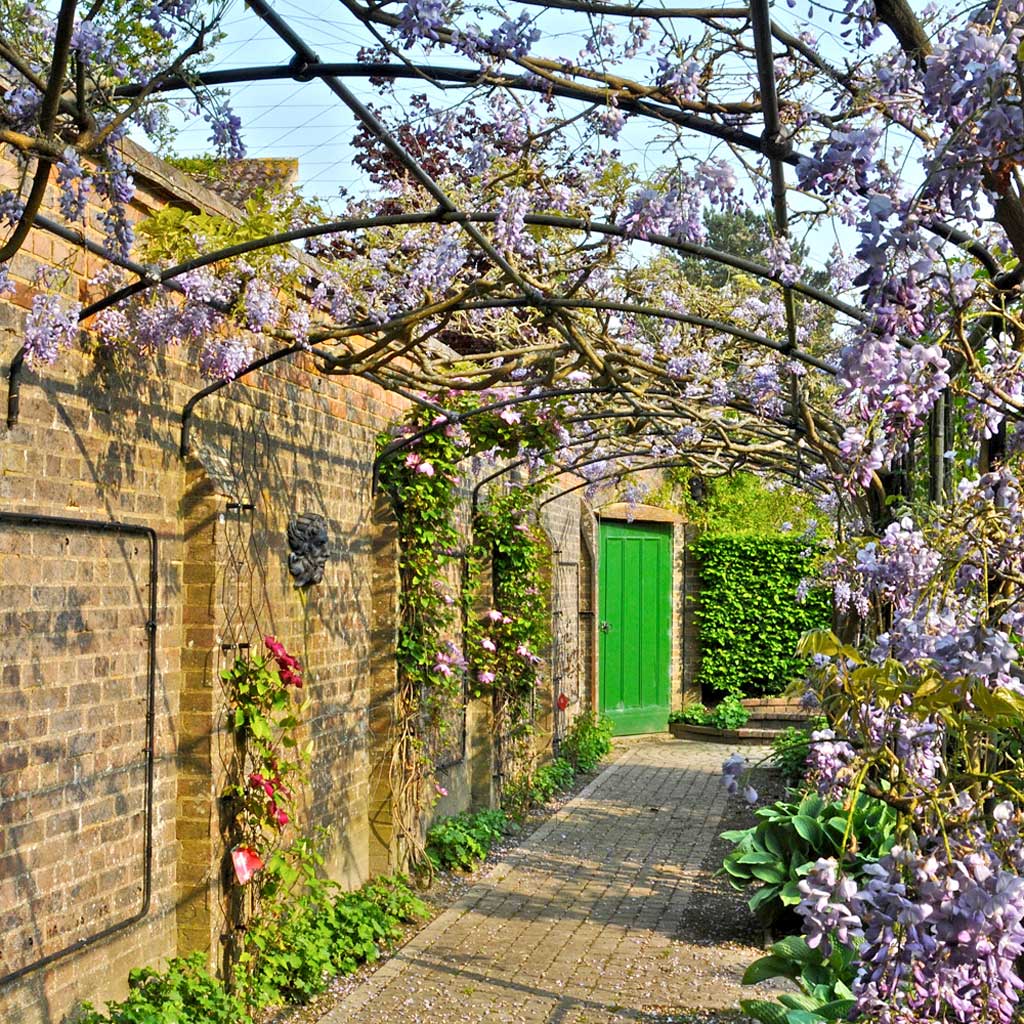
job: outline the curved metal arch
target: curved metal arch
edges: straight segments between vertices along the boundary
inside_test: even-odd
[[[528,459],[515,459],[477,481],[472,491],[472,506],[474,513],[479,505],[481,488],[487,483],[491,483],[509,473],[513,473],[529,463]],[[558,447],[559,453],[587,445],[593,445],[623,437],[623,434],[609,433],[574,438]],[[579,464],[572,462],[558,466],[558,473],[571,473]],[[601,459],[619,458],[627,454],[634,455],[621,450],[610,456],[602,456]],[[652,435],[647,434],[643,436],[670,437],[671,431],[662,430]]]
[[[330,79],[386,77],[422,81],[431,78],[469,88],[479,85],[520,90],[593,104],[598,101],[598,97],[581,95],[579,90],[571,86],[538,80],[527,75],[494,75],[475,69],[452,66],[435,67],[386,63],[325,63],[318,60],[313,61],[199,73],[194,79],[169,78],[150,92],[185,91],[199,85],[214,87],[232,84],[281,80],[307,81],[316,78],[329,83]],[[767,156],[768,148],[763,136],[679,108],[646,100],[616,97],[618,109],[641,116],[656,118]],[[146,86],[133,84],[115,89],[115,95],[127,98],[136,97]],[[786,159],[795,166],[801,156],[792,152]]]
[[[126,259],[116,258],[103,247],[45,217],[37,217],[36,222],[45,230],[85,247],[116,265],[138,275],[138,280],[83,308],[78,316],[81,322],[126,299],[154,287],[165,286],[181,291],[177,278],[195,270],[270,247],[321,235],[361,230],[371,227],[398,226],[428,223],[453,223],[460,219],[434,211],[365,218],[351,218],[283,232],[216,250],[160,270]],[[497,300],[482,300],[453,308],[477,309],[481,308],[520,307],[583,309],[603,309],[674,320],[729,334],[752,343],[796,358],[826,372],[835,373],[834,365],[743,328],[716,320],[626,303],[601,302],[524,296]],[[676,242],[675,247],[692,255],[733,266],[772,281],[776,280],[769,268],[705,247]],[[23,346],[14,356],[8,372],[8,428],[17,423],[20,400],[19,376],[24,364],[27,348]],[[533,215],[526,218],[527,223],[559,221],[558,225],[578,229],[590,229],[629,238],[624,229],[573,218],[553,218],[548,215]],[[806,286],[809,296],[842,312],[853,310],[819,290]],[[482,222],[495,221],[497,214],[470,214]],[[320,356],[329,365],[338,363],[328,352]],[[367,320],[366,329],[375,326]]]
[[[379,479],[379,470],[382,462],[396,453],[413,446],[420,440],[432,433],[447,426],[467,421],[476,415],[522,404],[553,398],[608,394],[616,391],[612,385],[598,388],[570,388],[539,392],[526,392],[482,406],[460,412],[439,411],[440,420],[391,442],[377,455],[373,465],[373,489],[375,494]],[[577,417],[570,422],[581,422],[591,419],[615,416],[625,418],[634,417],[638,419],[661,417],[683,419],[683,414],[677,410],[656,411],[639,408],[631,411],[624,410]],[[803,433],[805,429],[801,421],[794,420],[780,425],[782,429]],[[681,396],[666,391],[650,390],[646,394],[671,400],[679,400]],[[737,408],[739,412],[752,416],[756,421],[773,422],[755,412]]]
[[[236,382],[248,374],[289,356],[302,352],[318,357],[324,355],[314,347],[296,344],[275,351],[246,364],[234,377],[213,382],[192,395],[183,406],[181,417],[179,456],[184,459],[191,452],[191,422],[193,411],[200,401]],[[440,413],[444,411],[441,407],[424,398],[395,385],[386,384],[369,371],[360,375],[383,388],[397,394],[411,402]]]
[[[544,498],[537,505],[538,511],[548,504],[558,500],[578,490],[585,489],[593,484],[654,469],[662,469],[678,467],[685,468],[697,468],[704,472],[701,466],[692,460],[672,459],[637,467],[621,467],[593,480],[585,480]],[[714,474],[715,477],[726,476],[742,467],[737,465]],[[818,487],[821,492],[827,492],[828,488]]]
[[[580,469],[603,462],[612,462],[618,459],[635,458],[644,460],[644,452],[623,449],[603,454],[594,458],[578,461],[567,466],[560,467],[556,470],[533,481],[534,485],[545,483],[567,473],[574,474]],[[757,456],[756,452],[734,452],[734,461],[746,462]],[[655,462],[646,462],[641,466],[635,467],[634,471],[638,472],[647,469],[658,468],[656,459]],[[770,466],[765,468],[775,468],[775,463]],[[588,480],[584,484],[595,482]],[[617,475],[612,472],[611,476]]]
[[[384,447],[377,455],[372,465],[372,492],[375,493],[379,484],[379,472],[382,462],[396,453],[412,445],[432,433],[447,426],[460,424],[474,416],[533,401],[542,401],[549,398],[569,397],[577,395],[602,394],[609,392],[610,388],[565,388],[534,394],[521,395],[501,400],[461,412],[440,410],[441,421],[431,424],[409,435],[397,438]]]
[[[573,87],[538,81],[529,75],[497,75],[480,70],[448,66],[438,67],[408,63],[317,62],[259,66],[201,73],[192,78],[170,77],[155,86],[136,84],[121,86],[114,90],[114,96],[133,98],[145,89],[150,92],[180,91],[200,85],[214,87],[224,85],[282,80],[307,81],[313,79],[382,77],[420,81],[433,79],[470,88],[482,85],[548,94],[592,104],[596,102],[596,97],[581,95]],[[624,111],[671,122],[793,166],[804,156],[785,144],[780,144],[778,125],[759,136],[676,108],[647,101],[618,98],[617,107]],[[1024,263],[1008,273],[982,243],[960,228],[938,218],[928,218],[921,223],[925,230],[955,245],[982,264],[998,290],[1013,290],[1024,276]],[[769,20],[769,32],[777,38],[781,30]]]
[[[158,271],[145,267],[144,279],[123,287],[84,308],[80,317],[84,319],[149,288],[166,284],[186,273],[266,248],[330,234],[338,234],[380,227],[438,224],[494,223],[499,215],[495,212],[434,210],[411,213],[345,219],[283,231],[209,252]],[[603,222],[554,214],[527,214],[523,220],[527,224],[602,234],[634,242],[644,242],[733,268],[765,281],[781,285],[781,276],[768,266],[714,248],[654,233],[641,237],[630,234],[627,228]],[[862,322],[868,319],[864,312],[818,288],[802,282],[795,282],[789,287],[806,297]],[[532,299],[535,305],[542,307],[552,299],[527,288],[521,288],[522,293]],[[110,259],[117,265],[123,265],[121,261]]]
[[[569,423],[617,418],[628,419],[670,419],[680,422],[684,421],[682,414],[677,411],[659,411],[629,412],[622,410],[616,410],[572,418],[564,422]],[[528,463],[529,459],[524,457],[507,463],[478,481],[473,488],[471,500],[473,511],[478,507],[481,489],[504,475],[522,467]],[[574,438],[559,447],[559,451],[621,437],[621,434],[613,433],[603,435]],[[801,434],[806,433],[801,423],[794,423],[781,428]],[[561,467],[562,472],[573,472],[573,464]],[[661,437],[670,436],[670,432],[664,431],[655,435]],[[795,457],[799,461],[799,447]]]
[[[690,314],[680,313],[671,309],[607,300],[547,298],[543,305],[555,308],[605,310],[679,322],[730,335],[753,344],[796,359],[832,375],[838,372],[838,366],[792,346],[787,342],[777,342],[756,332],[721,321]],[[455,311],[492,308],[536,306],[534,301],[526,296],[477,300],[472,299],[457,307]],[[500,350],[496,350],[495,355],[500,356]]]

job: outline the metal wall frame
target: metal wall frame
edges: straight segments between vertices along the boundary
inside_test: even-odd
[[[149,546],[149,581],[148,618],[144,625],[147,635],[147,684],[145,767],[144,852],[142,905],[133,914],[98,931],[0,977],[0,987],[13,982],[32,972],[97,943],[142,921],[149,913],[152,901],[153,819],[154,768],[155,760],[155,678],[156,654],[158,562],[158,537],[152,528],[119,522],[13,512],[0,510],[0,524],[89,532],[111,533],[145,538]]]

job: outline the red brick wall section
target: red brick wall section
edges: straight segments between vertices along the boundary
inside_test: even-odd
[[[144,626],[149,595],[147,542],[74,531],[0,526],[0,630],[5,638],[0,664],[0,910],[3,929],[1,975],[112,925],[140,906],[142,877],[142,753],[146,719]],[[165,384],[141,380],[129,385],[115,371],[100,375],[85,357],[73,355],[44,374],[26,372],[19,425],[0,432],[0,509],[131,523],[154,528],[159,539],[152,904],[143,922],[105,941],[0,988],[0,1021],[53,1024],[82,999],[99,1000],[124,993],[128,969],[171,953],[175,950],[176,794],[175,756],[181,626],[180,466],[165,428]],[[22,281],[16,304],[0,304],[0,373],[19,347],[27,282]],[[33,236],[30,254],[18,257],[17,272],[31,278],[36,257],[53,249]]]

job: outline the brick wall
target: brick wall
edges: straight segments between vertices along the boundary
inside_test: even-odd
[[[203,383],[190,367],[191,353],[168,351],[148,366],[75,351],[55,365],[23,372],[20,420],[12,429],[0,428],[0,510],[132,524],[153,529],[157,541],[151,899],[141,920],[0,988],[0,1021],[57,1024],[80,1001],[123,997],[128,970],[198,948],[217,966],[230,940],[230,886],[221,795],[232,755],[219,672],[272,632],[306,664],[309,734],[314,742],[305,824],[331,828],[327,865],[331,876],[352,885],[387,867],[387,798],[380,776],[394,666],[395,549],[387,512],[370,491],[376,435],[405,410],[405,402],[359,379],[320,377],[303,357],[283,361],[204,400],[195,411],[189,459],[179,458],[180,410]],[[149,550],[145,538],[0,523],[0,628],[6,641],[0,666],[0,975],[124,922],[143,906],[145,828]],[[0,375],[19,349],[36,268],[66,261],[73,274],[68,293],[79,292],[101,264],[42,232],[35,232],[12,266],[18,292],[0,306]],[[468,709],[467,756],[449,769],[454,797],[439,812],[492,800],[491,729],[486,701]],[[302,512],[317,512],[328,521],[331,554],[322,583],[300,594],[287,571],[286,523]],[[133,216],[140,217],[168,201],[230,214],[223,201],[159,162],[133,151],[143,166]],[[571,553],[579,544],[578,501],[549,505]],[[564,573],[555,605],[571,617],[578,578]],[[579,661],[567,634],[562,654],[575,693]],[[15,168],[0,158],[0,189],[14,182]]]

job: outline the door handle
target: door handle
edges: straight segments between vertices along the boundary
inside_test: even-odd
[[[611,623],[607,621],[601,621],[599,624],[599,628],[602,633],[607,633],[611,631],[612,627]]]

